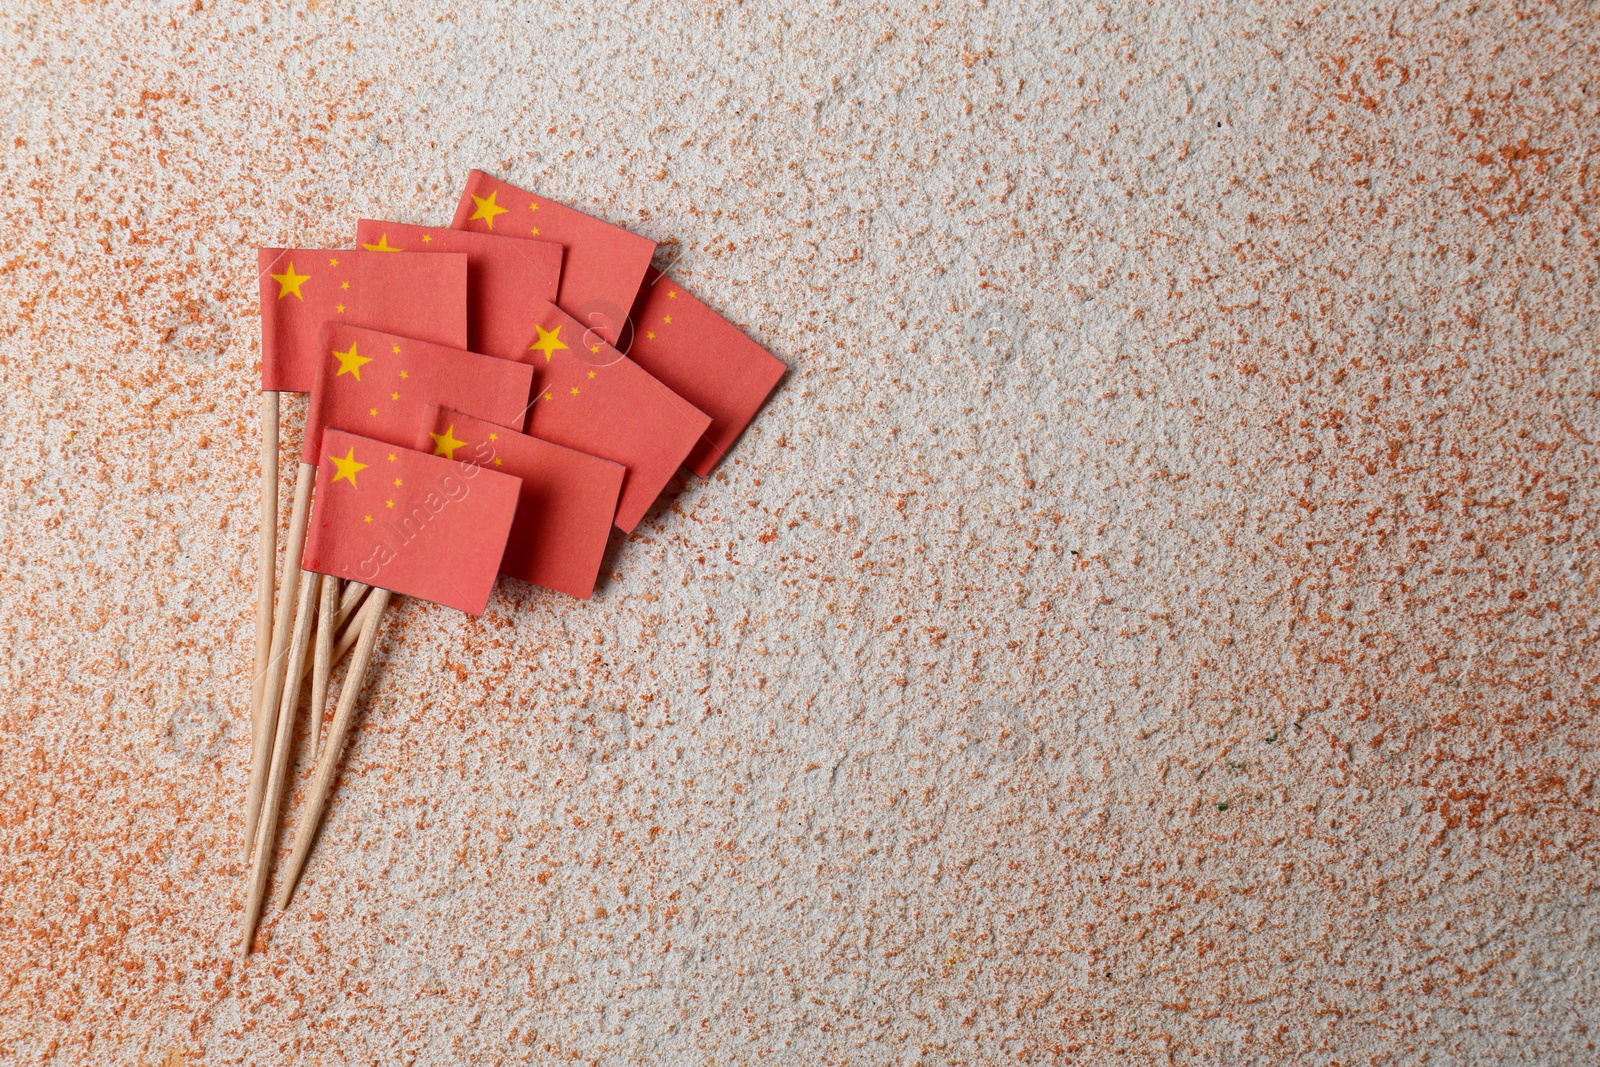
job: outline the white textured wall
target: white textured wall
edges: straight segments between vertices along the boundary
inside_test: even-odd
[[[1593,4],[1327,6],[672,4],[530,6],[170,3],[135,6],[16,2],[0,18],[0,635],[0,1059],[7,1063],[386,1064],[1591,1063],[1600,1006],[1596,913],[1597,249],[1600,245],[1600,37]],[[391,617],[342,784],[293,910],[269,916],[262,952],[237,962],[257,508],[255,244],[347,242],[360,215],[444,223],[473,165],[674,243],[683,280],[791,365],[782,388],[717,476],[692,483],[613,551],[600,595],[588,605],[508,584],[481,621],[411,602]]]

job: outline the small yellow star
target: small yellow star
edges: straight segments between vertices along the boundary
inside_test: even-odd
[[[394,453],[390,452],[392,453],[388,453],[388,461],[392,463],[396,461],[396,457]]]
[[[529,206],[531,211],[537,211],[541,205],[536,201],[531,201]]]
[[[651,340],[655,339],[656,335],[653,331],[647,331],[647,339]]]
[[[671,324],[672,320],[671,316],[665,316],[663,320],[665,324]]]
[[[369,408],[369,415],[373,417],[377,416],[378,412],[376,408]]]
[[[348,481],[353,487],[357,487],[356,476],[361,470],[367,469],[369,465],[361,463],[354,458],[354,451],[352,447],[348,452],[346,457],[328,456],[336,469],[334,483],[343,480]]]
[[[670,289],[667,294],[669,299],[675,299],[678,295],[676,291]]]
[[[498,467],[503,466],[503,462],[501,458],[496,457],[494,461],[494,465]]]
[[[468,221],[482,219],[491,231],[494,227],[494,218],[508,210],[496,204],[497,191],[492,191],[488,198],[482,198],[475,195],[472,196],[477,208],[475,213]]]
[[[425,243],[431,243],[432,238],[430,234],[424,234],[422,237],[422,241]]]
[[[273,274],[269,276],[280,285],[279,300],[291,293],[303,301],[301,286],[304,282],[310,279],[310,275],[301,275],[296,273],[292,260],[288,265],[287,271],[281,274]]]
[[[348,281],[346,281],[341,283],[341,290],[349,290],[349,285]]]
[[[559,324],[555,329],[546,331],[542,326],[536,326],[538,337],[537,341],[530,346],[530,351],[542,351],[548,363],[551,359],[554,351],[567,349],[568,345],[560,340],[560,333],[562,328]]]
[[[453,460],[455,451],[467,443],[453,437],[453,424],[442,434],[429,432],[435,443],[435,455],[442,456],[447,459]]]
[[[347,374],[351,374],[357,382],[361,381],[361,367],[371,362],[370,358],[359,356],[356,342],[352,341],[350,348],[344,352],[334,350],[332,354],[338,359],[340,366],[335,374],[335,378]]]
[[[537,227],[533,227],[530,232],[532,236],[539,236],[541,230]]]
[[[591,371],[587,373],[589,379],[594,379],[596,376],[596,372]]]
[[[546,400],[551,400],[552,398],[551,394],[547,392],[543,397]]]
[[[397,355],[400,354],[400,348],[398,344],[393,344],[391,349],[392,353]]]
[[[408,379],[409,376],[407,371],[401,371],[399,376],[403,379]]]
[[[363,518],[365,522],[370,524],[373,521],[371,515],[367,515]]]
[[[339,261],[335,258],[330,258],[329,263],[329,267],[336,267],[339,265]]]
[[[400,394],[397,392],[393,392],[391,395],[391,400],[398,401],[400,398]]]
[[[345,305],[341,304],[336,305],[336,312],[342,313],[346,310]]]
[[[386,500],[386,507],[392,509],[394,506],[394,500]]]
[[[574,396],[579,394],[579,387],[572,387],[570,391]]]
[[[386,233],[380,235],[380,241],[376,244],[364,244],[363,248],[369,251],[376,252],[399,252],[404,250],[388,245]]]
[[[592,354],[598,354],[600,350],[599,345],[592,345],[589,350],[590,350]]]
[[[402,487],[403,483],[401,479],[397,478],[393,480],[394,487]]]
[[[498,441],[498,433],[492,433],[488,436],[490,441]]]

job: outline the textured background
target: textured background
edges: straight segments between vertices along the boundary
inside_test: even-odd
[[[0,32],[0,378],[0,1060],[9,1063],[1109,1063],[1590,1063],[1600,1022],[1597,805],[1597,216],[1600,205],[1600,37],[1595,4],[1336,8],[981,5],[643,4],[601,13],[567,2],[514,12],[432,1],[407,14],[343,3],[7,4]],[[663,240],[685,282],[788,362],[792,372],[730,461],[614,544],[601,594],[587,605],[507,582],[481,622],[413,602],[392,615],[340,791],[292,911],[270,915],[259,954],[238,962],[257,490],[255,244],[348,243],[358,215],[444,223],[473,165]]]

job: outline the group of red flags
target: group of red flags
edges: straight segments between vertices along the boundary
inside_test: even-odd
[[[361,219],[354,249],[263,248],[259,252],[264,401],[263,538],[252,735],[255,748],[246,823],[246,855],[255,857],[243,948],[249,953],[261,905],[288,765],[289,736],[304,673],[312,678],[311,744],[319,743],[332,663],[355,646],[281,891],[286,905],[316,830],[383,610],[391,594],[404,594],[481,615],[500,573],[579,598],[592,596],[612,526],[631,533],[681,466],[705,477],[732,446],[785,372],[783,364],[652,265],[653,241],[473,170],[449,229]],[[277,392],[311,393],[277,608],[269,601],[276,554]]]

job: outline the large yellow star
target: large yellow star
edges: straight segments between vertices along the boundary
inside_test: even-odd
[[[477,197],[474,193],[472,197],[477,207],[476,213],[468,221],[482,219],[491,230],[494,228],[494,218],[508,210],[496,204],[497,191],[492,191],[488,198]]]
[[[370,466],[355,460],[353,447],[351,448],[346,457],[328,456],[337,469],[333,481],[347,480],[353,487],[357,487],[356,474]]]
[[[568,345],[561,341],[559,336],[562,327],[558,325],[554,330],[547,331],[542,327],[536,327],[538,334],[538,340],[530,346],[530,351],[540,351],[544,353],[547,363],[551,360],[554,351],[567,349]]]
[[[363,248],[368,251],[377,252],[399,252],[404,250],[402,249],[393,247],[388,244],[385,232],[380,235],[380,241],[376,244],[363,244]]]
[[[453,437],[453,425],[450,425],[444,434],[430,433],[435,443],[435,455],[453,460],[455,450],[467,443]]]
[[[340,361],[340,369],[335,373],[335,377],[341,376],[347,373],[351,374],[357,381],[361,380],[360,368],[366,364],[372,362],[370,358],[362,357],[358,354],[356,342],[352,341],[350,348],[345,352],[334,351],[333,355]]]
[[[269,276],[280,285],[279,299],[292,294],[303,301],[303,295],[300,288],[303,283],[310,279],[310,275],[301,275],[296,273],[294,265],[291,260],[285,273],[279,274],[273,274]]]

